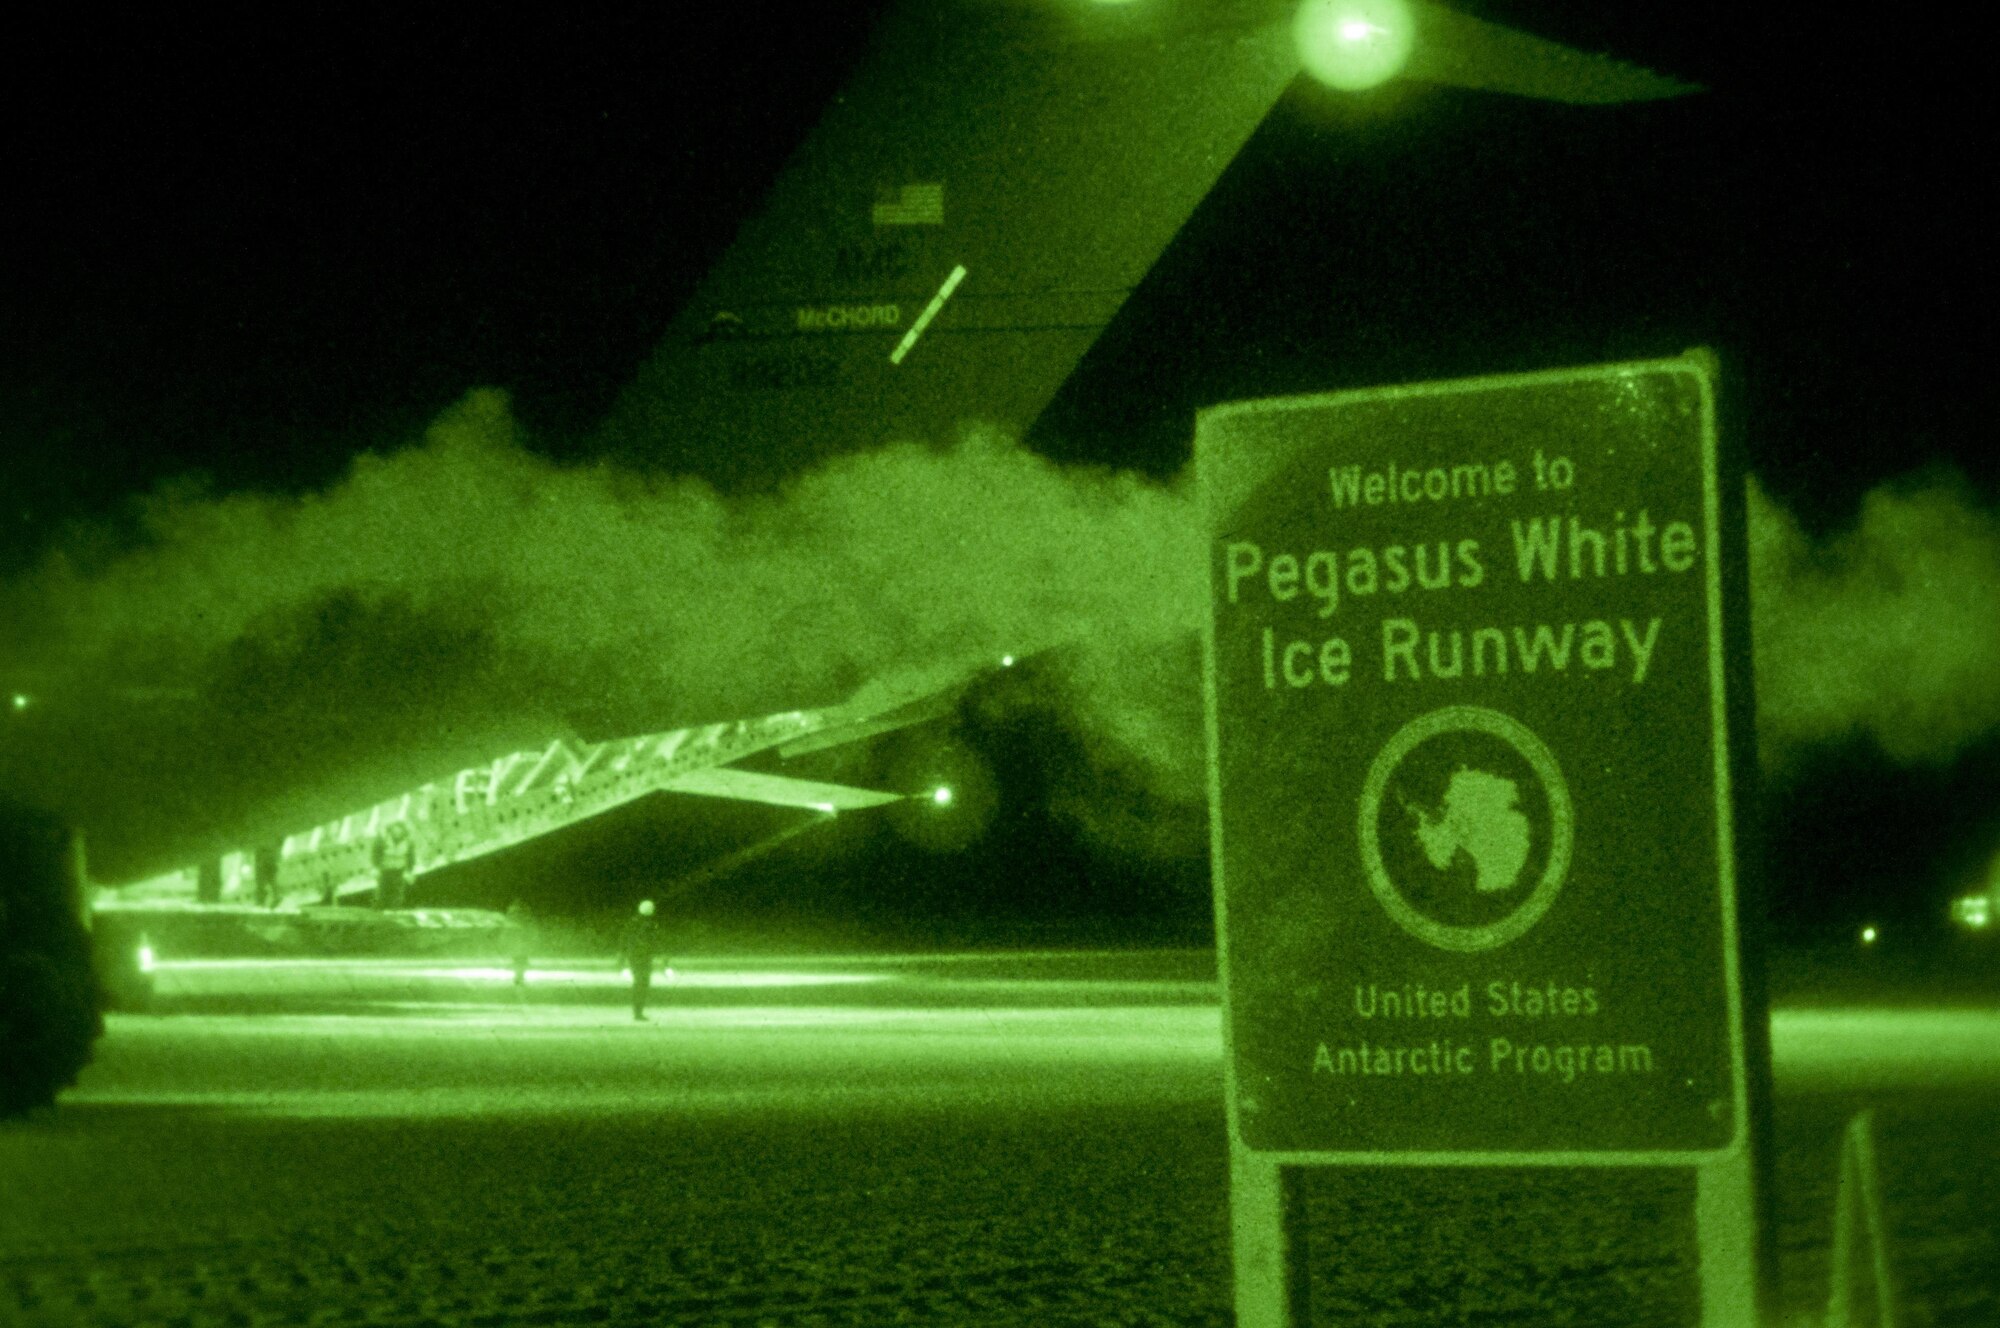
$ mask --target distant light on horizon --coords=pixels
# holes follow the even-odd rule
[[[1873,944],[1878,938],[1879,933],[1876,927],[1872,924],[1863,927],[1861,933],[1861,941],[1865,944]]]

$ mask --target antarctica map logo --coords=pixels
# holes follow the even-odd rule
[[[1480,707],[1452,706],[1420,715],[1395,732],[1367,771],[1360,801],[1359,846],[1369,888],[1391,918],[1408,933],[1437,948],[1466,953],[1494,949],[1523,935],[1548,911],[1562,887],[1569,868],[1574,829],[1573,805],[1555,758],[1533,732],[1506,714]]]

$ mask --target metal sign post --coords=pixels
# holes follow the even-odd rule
[[[1310,1319],[1305,1236],[1306,1209],[1302,1192],[1302,1172],[1240,1147],[1232,1140],[1230,1151],[1230,1190],[1236,1322],[1245,1328],[1302,1328]]]
[[[1753,1150],[1762,1134],[1764,1041],[1745,1035],[1758,989],[1744,980],[1737,908],[1736,786],[1748,685],[1740,593],[1724,590],[1740,546],[1734,475],[1720,473],[1710,359],[1700,352],[1674,359],[1226,405],[1201,413],[1195,451],[1206,516],[1211,604],[1205,647],[1213,863],[1224,1001],[1239,1324],[1264,1328],[1305,1323],[1302,1166],[1668,1165],[1694,1168],[1704,1325],[1734,1328],[1757,1321],[1760,1228]]]
[[[1875,1322],[1878,1328],[1897,1328],[1895,1288],[1889,1253],[1889,1233],[1881,1197],[1875,1147],[1874,1110],[1864,1110],[1851,1119],[1843,1132],[1838,1164],[1833,1225],[1829,1304],[1826,1318],[1827,1328],[1851,1328],[1853,1320],[1856,1227],[1864,1228],[1869,1246],[1869,1269],[1874,1280]]]

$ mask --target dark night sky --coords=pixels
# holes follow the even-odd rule
[[[407,11],[389,17],[268,9],[260,21],[60,9],[33,42],[9,42],[0,382],[0,573],[21,570],[74,518],[101,515],[172,475],[201,471],[215,490],[305,491],[332,482],[357,452],[397,445],[475,385],[506,387],[535,447],[563,459],[589,454],[591,430],[840,83],[882,2],[622,8],[530,24],[515,11]],[[1055,456],[1171,474],[1185,461],[1190,408],[1232,395],[1323,387],[1329,357],[1357,383],[1655,353],[1706,340],[1724,351],[1754,470],[1814,535],[1850,524],[1866,491],[1927,465],[1955,465],[1990,515],[2000,473],[1981,394],[1990,265],[1982,163],[1990,159],[1981,57],[1934,17],[1856,21],[1732,7],[1515,2],[1465,9],[1712,84],[1714,94],[1662,110],[1585,112],[1479,99],[1483,137],[1464,135],[1469,94],[1385,93],[1358,109],[1305,90],[1289,97],[1088,361],[1034,441]],[[1950,765],[1907,773],[1855,745],[1835,749],[1788,795],[1786,855],[1859,896],[1927,843],[1968,862],[1992,839],[2000,756],[1990,735]],[[1571,266],[1491,264],[1479,300],[1438,308],[1425,274],[1502,249],[1484,240],[1525,225]],[[1522,208],[1517,193],[1557,181],[1575,187],[1560,206]],[[1841,824],[1896,825],[1897,834],[1822,834]],[[1439,152],[1413,173],[1412,142]]]
[[[473,384],[507,385],[523,417],[550,440],[577,435],[593,424],[831,96],[865,41],[870,5],[704,8],[613,10],[538,24],[440,10],[380,19],[274,10],[263,21],[64,12],[37,48],[13,49],[36,76],[10,77],[10,193],[33,206],[8,208],[8,352],[0,416],[13,442],[4,461],[13,551],[45,534],[50,523],[192,466],[212,473],[219,487],[320,484],[360,449],[406,437]]]

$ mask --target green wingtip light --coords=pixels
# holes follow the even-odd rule
[[[1407,0],[1303,0],[1294,18],[1294,41],[1306,71],[1320,82],[1342,91],[1359,91],[1379,85],[1395,77],[1407,63],[1414,41],[1414,15]]]

